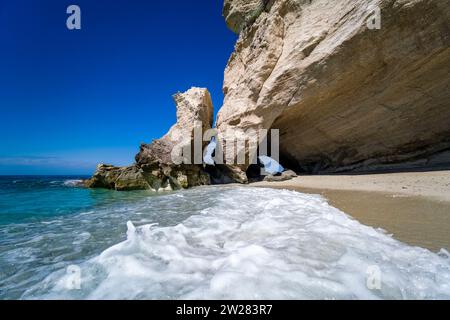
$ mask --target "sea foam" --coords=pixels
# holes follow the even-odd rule
[[[382,231],[362,225],[334,207],[330,206],[324,198],[289,191],[240,187],[209,187],[186,192],[185,197],[202,194],[203,208],[194,215],[174,226],[162,227],[154,224],[135,227],[134,223],[128,222],[127,240],[108,249],[98,256],[80,265],[81,290],[68,289],[67,284],[71,275],[62,270],[52,274],[25,294],[23,298],[104,299],[450,299],[450,260],[422,248],[412,247],[395,240]],[[378,270],[379,287],[373,288],[370,284],[373,270]]]
[[[64,181],[63,185],[69,187],[74,187],[81,186],[83,184],[83,180],[78,180],[70,179],[72,180],[68,180]]]

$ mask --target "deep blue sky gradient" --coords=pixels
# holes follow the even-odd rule
[[[126,165],[132,163],[141,142],[148,142],[163,135],[174,124],[176,110],[171,96],[178,91],[184,91],[193,86],[207,87],[211,92],[216,112],[222,104],[223,71],[234,46],[237,36],[228,30],[221,15],[222,0],[150,0],[78,0],[74,1],[54,0],[0,0],[0,174],[91,174],[98,162]],[[82,31],[69,31],[66,27],[66,8],[71,4],[80,5],[82,13]]]

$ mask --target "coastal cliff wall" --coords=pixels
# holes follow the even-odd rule
[[[315,173],[372,171],[390,169],[450,167],[450,1],[444,0],[224,0],[223,14],[228,27],[240,35],[226,67],[223,86],[224,102],[218,114],[216,124],[219,140],[230,132],[248,132],[263,129],[279,129],[281,165],[299,172]],[[86,186],[124,190],[147,189],[178,189],[213,183],[239,182],[246,183],[250,173],[249,164],[206,167],[199,165],[175,165],[171,157],[174,146],[192,146],[192,133],[196,124],[202,122],[203,133],[213,126],[213,108],[210,95],[206,89],[194,88],[174,96],[177,107],[177,124],[162,138],[141,146],[134,165],[123,168],[100,164],[93,177],[86,182]],[[222,138],[221,147],[226,151]]]
[[[324,0],[225,0],[223,12],[229,28],[240,35],[226,68],[223,88],[225,99],[218,115],[217,126],[220,133],[230,129],[280,129],[280,150],[282,163],[293,169],[312,173],[446,165],[450,163],[450,6],[449,0],[342,0],[338,1]],[[374,14],[373,7],[381,10],[381,29],[371,29],[367,22]]]

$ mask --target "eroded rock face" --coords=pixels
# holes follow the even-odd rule
[[[148,189],[152,189],[151,180],[147,178],[145,172],[137,166],[123,167],[115,167],[111,165],[103,164],[98,165],[95,173],[91,179],[87,180],[86,185],[89,188],[106,188],[121,191],[143,190]]]
[[[231,29],[241,34],[225,71],[224,87],[225,99],[217,120],[218,131],[224,132],[228,129],[280,129],[280,149],[283,163],[294,169],[318,172],[349,170],[364,170],[402,166],[440,165],[448,163],[449,156],[442,156],[450,147],[450,3],[446,0],[339,0],[274,0],[267,3],[256,19],[241,31],[240,27],[259,1],[225,0],[224,14]],[[373,13],[371,4],[381,7],[381,30],[369,30],[367,22]]]
[[[247,26],[252,24],[264,10],[268,0],[224,0],[223,15],[229,28],[236,33],[238,33]]]
[[[155,163],[167,165],[172,165],[173,161],[171,153],[175,146],[181,147],[193,144],[193,132],[195,127],[201,128],[203,132],[212,128],[214,113],[213,106],[210,94],[207,89],[199,88],[192,88],[184,93],[178,93],[174,95],[174,99],[177,106],[177,122],[169,131],[166,135],[150,144],[143,144],[139,153],[136,157],[137,164],[144,166],[151,166]]]
[[[213,107],[210,95],[207,89],[197,88],[192,88],[186,92],[173,95],[177,106],[177,122],[164,137],[149,144],[142,144],[140,150],[136,157],[136,163],[129,167],[115,167],[108,165],[99,165],[96,172],[92,178],[86,182],[86,187],[97,188],[107,188],[121,191],[132,190],[167,190],[178,189],[210,184],[210,178],[200,165],[175,164],[172,160],[172,152],[175,146],[180,146],[191,144],[195,125],[201,126],[203,130],[211,129],[213,121]]]

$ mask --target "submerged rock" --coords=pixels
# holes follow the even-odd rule
[[[448,0],[380,0],[376,1],[358,0],[280,0],[264,1],[264,10],[259,10],[261,1],[225,0],[224,15],[230,28],[241,35],[226,68],[223,90],[226,98],[216,121],[220,133],[231,129],[280,129],[281,161],[294,169],[315,173],[348,170],[366,170],[404,167],[449,165],[450,141],[450,75],[450,6]],[[381,29],[369,28],[368,22],[376,12],[372,5],[377,5],[381,12]]]
[[[178,189],[210,184],[210,178],[201,165],[175,164],[172,159],[172,152],[175,146],[186,146],[192,143],[194,127],[201,126],[203,130],[211,129],[213,121],[213,107],[210,95],[207,89],[193,88],[184,93],[178,93],[174,97],[177,107],[177,122],[164,137],[149,144],[141,145],[140,151],[137,155],[135,164],[128,167],[116,167],[109,165],[99,165],[93,177],[85,182],[86,186],[92,188],[106,188],[120,191],[137,190],[167,190]]]

